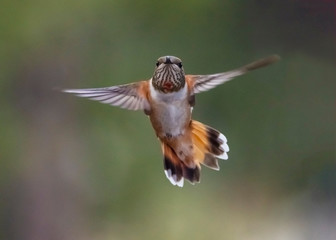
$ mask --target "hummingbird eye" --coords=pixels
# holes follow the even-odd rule
[[[182,62],[180,62],[176,64],[179,68],[182,68]]]
[[[160,64],[161,64],[158,60],[156,63],[157,68]]]

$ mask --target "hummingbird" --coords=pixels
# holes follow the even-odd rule
[[[215,170],[219,170],[218,159],[228,160],[229,147],[227,143],[227,139],[222,133],[215,129],[191,118],[193,108],[195,105],[195,95],[202,92],[207,91],[236,77],[244,74],[250,71],[266,66],[279,60],[279,56],[274,55],[258,60],[236,69],[220,73],[204,75],[186,75],[180,58],[173,56],[162,56],[157,60],[153,76],[150,79],[122,85],[99,88],[75,89],[64,89],[63,92],[74,94],[79,97],[84,97],[114,106],[130,110],[142,110],[149,118],[156,135],[160,142],[163,154],[164,173],[171,183],[179,187],[183,187],[185,178],[192,184],[200,182],[200,178],[201,164]]]

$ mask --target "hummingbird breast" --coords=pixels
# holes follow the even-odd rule
[[[170,137],[175,137],[181,135],[183,135],[189,124],[191,119],[191,107],[188,101],[188,93],[187,86],[185,86],[177,92],[167,93],[163,93],[155,90],[150,83],[150,92],[152,100],[151,103],[151,110],[150,119],[154,129],[159,138]]]

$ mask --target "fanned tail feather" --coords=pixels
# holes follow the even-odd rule
[[[184,162],[179,159],[175,152],[170,146],[165,143],[162,142],[162,149],[164,156],[164,171],[166,176],[173,185],[176,185],[180,187],[183,187],[184,182],[184,178],[188,180],[192,183],[197,182],[199,182],[200,176],[200,168],[199,166],[195,166],[195,168],[191,168],[187,166]]]
[[[199,160],[201,164],[207,165],[206,163],[211,156],[217,158],[227,160],[228,158],[227,152],[229,152],[229,148],[226,137],[221,133],[215,129],[194,120],[191,121],[192,137],[193,143],[204,155],[199,158],[196,153],[196,160]]]
[[[201,164],[205,165],[205,166],[215,170],[219,170],[219,167],[217,158],[226,160],[228,157],[227,153],[229,150],[226,137],[218,131],[195,120],[190,121],[190,130],[193,149],[191,159],[194,167],[192,167],[178,157],[174,149],[167,143],[161,141],[163,154],[164,154],[164,169],[166,176],[172,184],[183,188],[184,178],[191,182],[193,184],[200,181],[200,176]],[[180,145],[183,138],[181,138],[180,141],[176,140]]]

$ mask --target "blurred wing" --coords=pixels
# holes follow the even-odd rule
[[[116,86],[107,87],[103,88],[79,89],[66,89],[62,92],[72,93],[79,97],[84,97],[104,103],[130,110],[149,110],[150,107],[147,99],[148,87],[148,81],[143,81],[134,83]]]
[[[279,60],[279,56],[275,55],[273,55],[266,58],[258,60],[249,64],[244,66],[237,69],[226,72],[208,75],[186,75],[186,78],[189,83],[189,87],[190,85],[193,89],[194,94],[202,92],[207,91],[234,78],[235,77],[242,75],[248,72],[259,68],[264,67]]]

